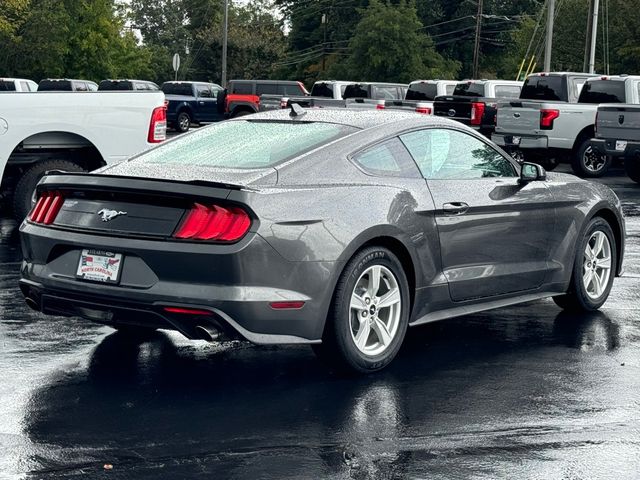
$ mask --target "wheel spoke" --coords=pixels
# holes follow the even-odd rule
[[[355,309],[360,311],[368,309],[367,308],[367,306],[363,298],[355,293],[352,294],[350,306],[351,309]]]
[[[593,278],[593,271],[590,269],[585,272],[583,276],[583,280],[584,288],[589,291],[589,287],[592,282]]]
[[[364,319],[366,320],[360,323],[359,329],[355,337],[355,341],[356,345],[361,351],[365,348],[371,329],[368,320]]]
[[[380,343],[384,346],[390,345],[392,339],[387,327],[382,320],[376,317],[373,323],[372,328],[376,334]]]
[[[379,289],[381,276],[381,270],[380,266],[376,265],[371,268],[369,275],[368,293],[372,298],[376,296]]]
[[[596,236],[596,242],[593,250],[595,258],[602,252],[605,236],[602,232],[598,232]]]
[[[589,244],[588,242],[585,248],[585,255],[588,260],[593,260],[595,257],[594,251],[592,249]]]
[[[594,288],[595,292],[594,292],[597,297],[601,296],[602,291],[602,287],[601,282],[602,284],[602,279],[598,274],[594,272],[593,277],[593,281],[592,281]]]
[[[394,288],[382,296],[379,300],[377,305],[378,309],[386,308],[396,304],[400,302],[400,292],[398,288]]]

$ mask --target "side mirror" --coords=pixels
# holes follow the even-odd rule
[[[525,184],[534,181],[542,181],[546,180],[546,173],[545,169],[541,166],[537,164],[533,163],[524,162],[521,164],[520,183]]]

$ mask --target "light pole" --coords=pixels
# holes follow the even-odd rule
[[[551,58],[552,52],[553,32],[554,24],[555,4],[555,0],[548,0],[548,14],[547,23],[546,40],[546,44],[544,60],[544,71],[548,72],[551,71]]]

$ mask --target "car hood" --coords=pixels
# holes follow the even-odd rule
[[[277,182],[277,171],[273,168],[239,169],[173,164],[147,163],[128,161],[103,168],[98,172],[104,175],[122,176],[169,180],[190,182],[197,181],[222,183],[241,186],[274,186]]]

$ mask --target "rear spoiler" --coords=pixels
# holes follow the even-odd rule
[[[255,189],[242,185],[211,181],[198,180],[186,181],[125,176],[79,172],[65,172],[57,170],[52,170],[46,172],[37,187],[38,191],[44,188],[49,189],[73,187],[88,190],[100,190],[107,189],[113,191],[151,191],[161,193],[181,193],[174,187],[177,185],[190,186],[188,195],[211,196],[211,189],[240,190],[256,191]]]

